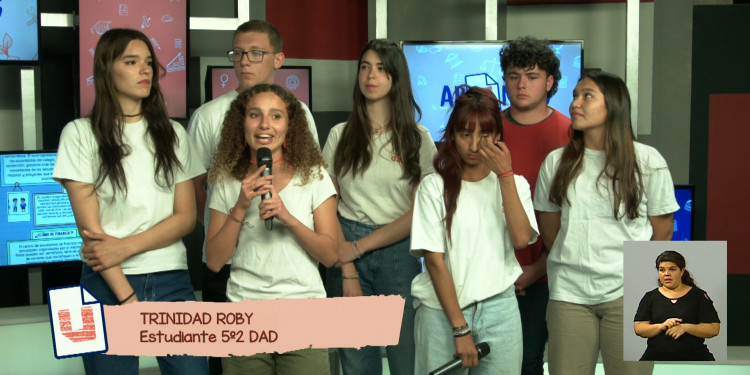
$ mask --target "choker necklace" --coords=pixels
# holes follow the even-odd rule
[[[273,160],[273,164],[279,163],[284,161],[284,159],[283,157],[279,158],[281,159]],[[251,159],[250,162],[253,165],[257,165],[257,161]]]
[[[128,117],[130,118],[137,117],[142,115],[142,112],[140,113],[130,115],[132,114],[123,114],[124,117]]]

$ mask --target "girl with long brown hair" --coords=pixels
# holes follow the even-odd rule
[[[81,252],[85,262],[80,283],[105,304],[113,305],[144,301],[196,301],[187,266],[186,250],[181,238],[191,232],[195,224],[196,210],[191,178],[206,172],[195,159],[185,131],[182,126],[168,118],[166,106],[158,83],[165,70],[159,63],[149,40],[141,31],[127,29],[111,29],[102,35],[96,46],[94,57],[95,102],[91,114],[66,125],[61,135],[53,177],[63,185],[68,193],[78,229],[83,241]],[[139,357],[98,355],[83,356],[85,372],[91,374],[137,374]],[[163,374],[203,374],[208,372],[205,357],[165,356],[157,359]]]
[[[548,269],[550,296],[547,312],[549,336],[549,365],[551,374],[593,374],[600,350],[607,373],[624,374],[651,373],[649,365],[623,361],[623,241],[670,240],[673,227],[673,214],[679,207],[675,200],[673,183],[666,162],[654,148],[634,141],[630,117],[630,98],[626,85],[619,77],[603,72],[586,73],[577,83],[570,108],[573,133],[569,144],[550,153],[542,164],[536,187],[534,206],[539,212],[539,224],[544,243],[549,246]]]
[[[503,141],[502,116],[497,99],[490,90],[473,87],[460,87],[455,104],[442,138],[443,142],[434,161],[435,174],[427,175],[417,190],[412,225],[411,254],[424,257],[427,272],[418,275],[412,282],[412,292],[417,308],[415,323],[416,359],[415,373],[425,374],[456,357],[461,358],[463,368],[479,366],[471,371],[481,374],[519,374],[521,370],[522,348],[521,324],[514,284],[522,270],[515,256],[514,248],[523,248],[536,240],[538,234],[528,181],[513,173],[510,153]],[[489,344],[491,352],[479,362],[475,343],[484,342]]]
[[[413,192],[422,176],[431,172],[435,146],[427,129],[416,122],[415,115],[421,113],[414,99],[405,56],[397,44],[386,40],[372,40],[365,45],[360,55],[358,75],[353,88],[353,110],[347,122],[336,125],[329,134],[323,153],[328,165],[328,172],[333,179],[339,193],[338,211],[342,232],[339,241],[339,268],[329,268],[327,274],[327,288],[330,296],[386,295],[401,295],[406,299],[398,345],[386,347],[390,374],[411,375],[414,367],[413,310],[410,289],[411,280],[420,272],[420,263],[408,254]],[[344,374],[377,375],[382,373],[381,348],[368,346],[358,350],[346,348],[339,350]]]

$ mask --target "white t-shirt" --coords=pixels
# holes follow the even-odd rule
[[[217,150],[220,139],[223,123],[226,113],[229,109],[231,104],[240,94],[236,90],[231,90],[221,96],[202,105],[194,112],[189,121],[187,130],[190,140],[194,147],[201,162],[206,170],[210,169],[213,162],[213,156]],[[314,120],[310,111],[306,104],[300,101],[300,103],[304,111],[311,132],[316,143],[319,145],[317,132]],[[210,211],[208,207],[211,198],[212,190],[212,185],[208,183],[206,203],[206,208],[204,214],[204,235],[207,233],[210,216]],[[203,246],[203,261],[205,264],[205,240]]]
[[[451,228],[451,241],[448,237],[444,220],[446,213],[443,197],[444,183],[439,174],[435,173],[426,176],[418,188],[415,200],[411,234],[411,255],[423,257],[424,250],[444,254],[445,263],[452,276],[459,304],[463,308],[501,293],[513,284],[522,272],[516,257],[504,215],[500,184],[495,173],[490,172],[486,178],[476,182],[462,181]],[[435,309],[442,309],[441,305],[428,272],[423,272],[412,280],[412,294],[415,308],[422,304]],[[519,197],[532,229],[531,244],[536,241],[538,233],[529,184],[522,176],[515,175],[514,180]]]
[[[606,156],[604,151],[585,149],[582,172],[567,189],[567,196],[572,205],[565,203],[561,207],[549,202],[550,188],[564,148],[553,150],[542,164],[537,182],[534,205],[537,210],[545,212],[561,212],[561,227],[549,254],[547,271],[550,290],[550,299],[573,303],[590,305],[608,302],[623,296],[623,241],[648,241],[653,232],[648,216],[658,216],[674,212],[680,208],[675,199],[673,182],[665,160],[653,147],[634,142],[635,155],[643,177],[644,195],[638,208],[640,216],[632,221],[626,218],[615,220],[613,213],[614,198],[609,180],[605,176],[598,181],[598,189],[595,182],[604,165]],[[625,206],[621,203],[620,214],[625,213]]]
[[[383,225],[391,223],[400,217],[411,208],[412,183],[403,177],[403,171],[400,161],[395,155],[391,143],[392,132],[373,135],[371,148],[373,152],[373,158],[365,173],[354,175],[350,170],[346,175],[336,176],[334,169],[334,155],[346,123],[340,123],[331,129],[323,151],[323,156],[328,166],[328,173],[338,181],[341,196],[338,207],[338,211],[341,216],[347,219],[371,225]],[[434,169],[432,164],[436,148],[428,130],[423,125],[417,125],[422,139],[419,151],[419,162],[422,176],[432,173]]]
[[[179,140],[175,150],[178,159],[182,164],[183,169],[175,168],[174,184],[170,189],[161,188],[155,180],[156,168],[150,136],[146,133],[147,122],[143,120],[135,123],[126,124],[123,128],[123,142],[131,147],[131,154],[121,159],[127,181],[127,197],[120,190],[112,201],[114,191],[108,179],[96,191],[98,200],[100,224],[106,234],[119,238],[126,238],[148,230],[173,214],[174,196],[174,185],[202,174],[205,170],[196,159],[193,150],[181,125],[171,121]],[[88,118],[81,118],[67,124],[61,134],[53,178],[59,182],[64,179],[93,184],[96,183],[100,165],[97,144]],[[163,248],[143,252],[127,259],[120,264],[125,274],[140,274],[182,269],[187,269],[186,249],[182,241],[178,241]]]
[[[294,298],[324,298],[326,294],[318,269],[318,262],[306,252],[290,229],[276,222],[272,231],[266,230],[264,224],[260,219],[258,208],[260,197],[256,197],[251,203],[244,219],[233,256],[229,280],[227,286],[227,295],[230,301]],[[307,185],[299,186],[301,179],[296,174],[285,187],[278,193],[287,210],[304,225],[314,230],[313,212],[324,202],[336,194],[335,187],[323,168],[319,168],[324,178],[318,179],[314,176]],[[242,182],[226,176],[222,180],[216,183],[210,205],[211,209],[227,214],[237,201]]]

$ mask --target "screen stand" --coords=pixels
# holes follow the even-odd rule
[[[40,267],[28,268],[28,275],[29,305],[42,305],[44,300],[43,296],[44,292],[42,282],[42,268]]]

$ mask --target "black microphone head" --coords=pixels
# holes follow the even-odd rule
[[[266,147],[262,147],[257,150],[257,164],[258,168],[265,165],[270,175],[273,160],[272,159],[272,153],[270,149]]]
[[[484,342],[475,345],[478,352],[478,358],[482,358],[487,355],[490,351],[490,347],[488,343]]]

